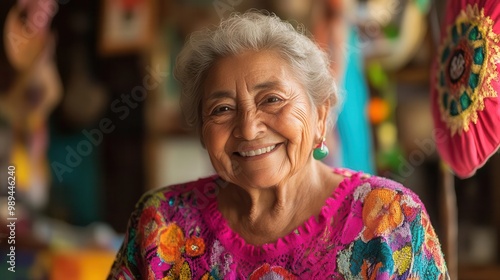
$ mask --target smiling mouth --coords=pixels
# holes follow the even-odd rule
[[[260,155],[271,152],[272,151],[276,148],[277,145],[271,145],[271,146],[254,150],[251,151],[241,152],[236,153],[243,157],[251,157]]]

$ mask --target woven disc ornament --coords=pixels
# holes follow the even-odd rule
[[[433,69],[432,84],[432,109],[436,130],[436,142],[438,151],[445,162],[447,162],[458,177],[464,178],[472,176],[478,168],[484,165],[488,158],[498,150],[500,143],[500,107],[498,93],[500,89],[499,77],[500,49],[500,0],[477,1],[453,0],[448,2],[440,46]]]

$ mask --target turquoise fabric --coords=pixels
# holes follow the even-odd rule
[[[80,156],[81,160],[77,165],[73,167],[67,162],[68,154],[68,149],[78,150],[78,145],[83,141],[89,141],[80,131],[66,133],[59,130],[52,118],[50,125],[50,143],[48,151],[48,157],[50,165],[52,180],[50,195],[50,202],[48,206],[49,215],[63,219],[68,222],[75,225],[84,226],[97,221],[102,220],[102,179],[100,159],[100,145],[91,145],[92,150],[88,155]],[[68,168],[71,172],[64,172],[60,169],[54,166],[56,162]],[[60,170],[58,175],[56,170]]]
[[[351,28],[348,37],[348,53],[347,53],[345,74],[341,87],[345,92],[343,107],[337,122],[337,127],[341,143],[340,164],[344,167],[373,174],[375,173],[373,149],[372,146],[372,135],[371,128],[368,121],[366,109],[368,100],[368,89],[363,70],[363,59],[357,32],[354,28]]]

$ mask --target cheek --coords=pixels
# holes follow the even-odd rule
[[[223,148],[227,139],[224,134],[224,130],[222,126],[208,122],[202,126],[202,131],[201,129],[202,136],[205,146],[207,150],[210,154],[215,153],[220,153],[221,148]]]
[[[287,123],[284,127],[287,137],[291,143],[303,146],[307,146],[308,143],[311,142],[312,128],[311,124],[312,124],[310,110],[308,110],[307,104],[302,104],[302,106],[295,106],[284,112],[285,118],[286,119],[283,123]]]
[[[204,124],[201,131],[203,140],[204,140],[205,147],[209,155],[214,168],[219,169],[223,168],[227,169],[230,163],[229,156],[225,150],[227,143],[231,134],[231,130],[224,125],[209,122]]]
[[[285,130],[282,132],[289,142],[288,147],[288,157],[295,167],[300,167],[306,162],[311,154],[314,144],[314,127],[313,125],[315,116],[311,112],[307,104],[302,104],[299,106],[294,106],[287,111],[286,116],[286,125],[282,125]]]

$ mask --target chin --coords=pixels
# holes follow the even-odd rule
[[[253,188],[262,189],[270,188],[277,185],[281,181],[276,178],[277,177],[270,174],[264,174],[266,173],[262,174],[255,174],[241,175],[235,178],[235,184],[236,184],[242,187],[249,187]]]

